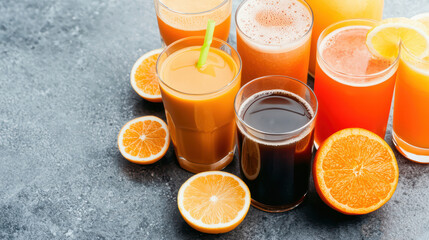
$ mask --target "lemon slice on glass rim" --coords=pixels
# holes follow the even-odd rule
[[[366,42],[368,48],[374,55],[382,58],[393,59],[397,58],[399,51],[399,46],[401,42],[408,50],[411,53],[419,58],[423,58],[429,55],[429,29],[422,22],[406,18],[389,18],[381,21],[374,27],[370,29],[367,35]]]

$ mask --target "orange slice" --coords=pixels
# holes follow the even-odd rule
[[[386,142],[377,135],[367,130],[356,128],[350,128],[339,131],[330,136],[321,146],[316,155],[313,167],[313,174],[316,190],[323,201],[332,208],[344,214],[353,215],[366,214],[376,210],[386,203],[392,196],[397,186],[399,173],[396,159],[392,150]]]
[[[161,102],[162,100],[160,91],[159,86],[159,81],[156,75],[156,65],[157,59],[159,55],[163,49],[155,49],[145,54],[138,59],[135,63],[132,69],[130,76],[131,85],[138,95],[147,100],[153,102]]]
[[[126,159],[134,163],[141,164],[151,164],[161,159],[165,154],[169,146],[170,139],[168,129],[166,123],[158,117],[152,116],[144,116],[130,121],[123,126],[118,135],[118,146],[121,153]]]
[[[241,223],[246,215],[250,206],[250,192],[247,186],[241,179],[234,175],[226,172],[218,171],[209,171],[197,174],[186,181],[181,187],[178,194],[178,207],[181,214],[185,221],[192,227],[200,232],[209,233],[223,233],[231,231]]]
[[[409,51],[416,56],[423,58],[429,55],[429,31],[425,25],[418,21],[400,17],[402,18],[390,18],[380,21],[376,26],[369,30],[366,40],[366,44],[371,53],[378,57],[390,59],[395,59],[398,55],[400,42],[406,46]]]

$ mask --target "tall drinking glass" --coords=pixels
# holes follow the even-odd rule
[[[307,82],[307,78],[313,17],[311,7],[303,0],[246,0],[241,3],[236,12],[237,40],[237,49],[243,61],[242,84],[246,83],[252,79],[271,74],[291,76],[305,83]]]
[[[159,0],[154,0],[155,7],[159,29],[163,42],[168,45],[182,38],[193,36],[204,36],[207,25],[207,22],[210,18],[216,22],[216,26],[214,36],[222,40],[227,41],[229,35],[231,18],[232,4],[232,0]]]
[[[313,144],[313,138],[314,120],[317,114],[318,104],[315,94],[307,85],[300,81],[289,77],[281,76],[266,76],[251,81],[244,85],[237,94],[234,104],[236,116],[238,142],[237,142],[242,178],[249,188],[252,196],[252,205],[262,210],[270,212],[280,212],[292,209],[299,205],[304,199],[308,190]]]
[[[221,170],[233,160],[235,141],[235,129],[234,98],[240,87],[241,60],[238,54],[232,47],[222,40],[214,38],[208,55],[206,64],[201,68],[196,67],[204,37],[188,37],[169,45],[160,55],[158,59],[156,69],[160,82],[160,87],[169,130],[179,164],[183,168],[194,173],[211,170]]]
[[[325,29],[319,37],[317,51],[317,62],[315,80],[315,89],[320,105],[319,113],[316,121],[315,140],[317,147],[333,133],[346,128],[363,128],[373,132],[384,138],[390,110],[398,63],[398,59],[390,60],[379,58],[371,54],[366,45],[366,36],[369,29],[375,26],[376,22],[371,20],[346,20],[332,25]]]
[[[332,24],[343,20],[360,18],[365,19],[381,20],[383,12],[384,0],[310,0],[307,1],[313,10],[314,16],[314,24],[311,45],[309,72],[314,77],[316,62],[316,57],[317,41],[322,31],[327,27]]]
[[[404,156],[413,161],[421,163],[429,163],[429,56],[424,59],[420,59],[413,55],[403,44],[401,47],[401,54],[396,83],[395,92],[393,116],[393,141],[396,147]]]

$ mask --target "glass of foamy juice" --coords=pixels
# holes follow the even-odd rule
[[[238,8],[236,14],[237,38],[237,49],[243,61],[242,84],[246,83],[252,79],[267,75],[283,75],[295,78],[305,83],[307,82],[307,78],[313,17],[312,11],[309,5],[303,0],[244,0]]]
[[[366,45],[366,36],[368,32],[378,22],[371,20],[355,19],[342,21],[334,24],[325,29],[319,37],[317,51],[317,62],[314,88],[318,98],[320,106],[318,117],[316,121],[315,137],[316,147],[320,146],[329,136],[338,131],[347,128],[363,128],[373,132],[384,138],[390,111],[398,64],[398,59],[386,59],[375,56],[369,51]]]

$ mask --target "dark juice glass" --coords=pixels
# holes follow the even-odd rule
[[[241,175],[251,191],[252,205],[260,209],[271,212],[287,211],[299,205],[304,199],[307,193],[310,175],[313,140],[314,119],[317,111],[317,100],[311,89],[301,82],[291,78],[279,76],[269,76],[256,79],[243,86],[237,95],[235,102],[235,108],[237,116],[237,141],[240,163]]]

